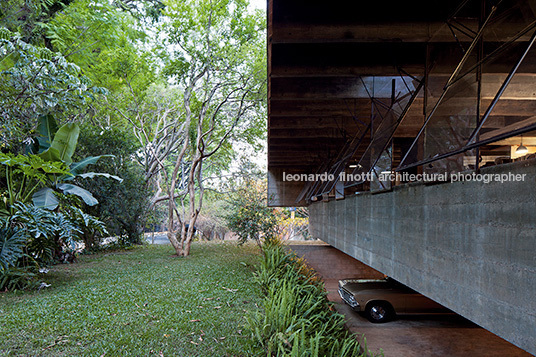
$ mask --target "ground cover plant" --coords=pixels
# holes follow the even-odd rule
[[[234,243],[195,243],[196,255],[178,260],[170,246],[138,246],[125,251],[80,256],[77,264],[64,264],[53,266],[47,276],[47,282],[52,285],[39,291],[0,293],[0,356],[152,356],[240,356],[259,355],[245,328],[246,317],[260,302],[258,289],[252,281],[252,266],[258,262],[260,252],[256,246],[248,244],[239,247]]]
[[[309,356],[313,357],[324,356],[332,356],[336,357],[349,356],[355,357],[366,356],[366,347],[362,347],[356,338],[346,329],[344,316],[334,311],[331,303],[327,300],[323,282],[316,276],[314,271],[307,267],[303,259],[297,258],[295,254],[287,250],[279,240],[266,241],[263,247],[264,258],[255,273],[257,282],[264,294],[262,308],[248,319],[249,326],[253,333],[253,337],[257,344],[263,348],[267,356]]]

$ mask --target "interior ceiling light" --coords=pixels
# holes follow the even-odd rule
[[[525,147],[522,143],[522,136],[521,134],[520,141],[520,146],[516,149],[515,153],[518,154],[526,154],[528,151],[527,147]]]
[[[516,149],[515,153],[518,154],[526,154],[528,151],[527,147],[523,146],[525,145],[521,145]]]

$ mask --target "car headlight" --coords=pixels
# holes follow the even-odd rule
[[[341,287],[339,287],[338,292],[342,300],[354,309],[356,309],[360,307],[359,303],[356,301],[353,295]]]

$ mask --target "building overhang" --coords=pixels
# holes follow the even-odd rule
[[[536,136],[532,132],[536,127],[536,54],[532,46],[535,30],[535,1],[502,1],[496,8],[492,1],[426,2],[381,1],[373,2],[339,1],[334,2],[268,0],[268,7],[268,138],[269,204],[273,206],[302,206],[318,200],[338,199],[363,191],[388,189],[401,182],[381,182],[376,176],[382,172],[452,172],[477,169],[483,165],[516,159],[515,150],[521,142],[532,150],[536,147]],[[373,180],[339,181],[340,173],[376,175]],[[331,174],[334,180],[306,180],[322,174]]]

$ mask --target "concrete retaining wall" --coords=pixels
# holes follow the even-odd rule
[[[392,192],[358,195],[339,201],[315,203],[310,206],[310,228],[313,236],[319,238],[355,258],[417,290],[498,335],[531,353],[536,353],[536,162],[532,160],[487,168],[481,171],[488,174],[507,173],[526,174],[525,181],[500,183],[458,182],[433,185],[413,185],[398,187]]]

